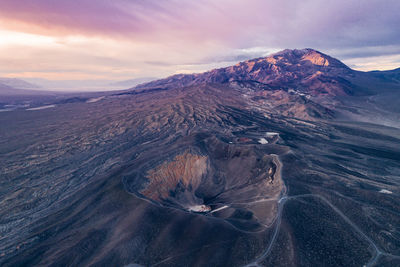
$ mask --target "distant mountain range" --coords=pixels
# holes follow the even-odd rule
[[[202,73],[194,74],[181,74],[139,85],[131,89],[131,92],[163,90],[175,88],[185,88],[209,85],[223,87],[227,90],[234,88],[238,89],[252,101],[255,106],[261,106],[271,112],[306,119],[336,117],[344,113],[352,115],[357,115],[352,109],[342,108],[346,101],[367,101],[363,98],[381,95],[368,105],[360,105],[365,109],[365,113],[375,116],[374,110],[381,110],[390,106],[383,103],[387,100],[392,103],[394,99],[387,99],[393,90],[400,91],[400,69],[385,71],[376,71],[364,72],[353,70],[340,61],[316,50],[308,49],[284,50],[266,57],[248,60],[229,67],[217,69]]]
[[[269,56],[244,61],[232,66],[208,71],[203,73],[189,74],[179,74],[157,80],[153,77],[137,78],[120,81],[96,80],[71,80],[59,81],[31,78],[24,79],[10,78],[0,78],[0,95],[19,94],[34,93],[38,91],[90,91],[119,90],[129,88],[133,90],[160,87],[182,87],[216,83],[222,84],[245,83],[271,90],[283,90],[287,92],[297,92],[314,96],[339,96],[352,95],[375,94],[376,84],[386,83],[384,89],[396,87],[400,80],[400,68],[394,70],[362,72],[353,70],[340,61],[318,51],[308,48],[306,49],[287,49]],[[35,90],[34,92],[20,91],[21,90]]]
[[[239,91],[247,100],[249,104],[255,107],[261,107],[267,112],[309,120],[320,118],[329,119],[344,116],[360,117],[360,112],[369,119],[396,121],[398,116],[392,111],[397,111],[399,104],[396,99],[392,99],[391,92],[400,90],[400,69],[385,71],[376,71],[364,72],[353,70],[340,61],[316,50],[308,49],[285,50],[268,56],[240,62],[235,65],[227,67],[194,74],[178,74],[162,79],[150,81],[154,78],[132,79],[118,82],[100,81],[49,81],[41,79],[31,79],[27,82],[19,79],[0,79],[0,96],[4,96],[21,95],[45,95],[54,94],[40,88],[71,88],[81,95],[77,98],[70,94],[62,97],[62,103],[76,102],[80,99],[84,101],[92,95],[83,95],[77,91],[90,91],[121,90],[112,92],[103,92],[104,96],[126,94],[137,94],[145,92],[167,91],[172,89],[189,90],[193,88],[212,86],[229,91]],[[361,106],[357,109],[348,108],[356,102]],[[21,97],[15,104],[28,100]],[[54,101],[60,103],[59,95]],[[51,103],[50,99],[45,99],[47,104]],[[7,105],[7,101],[2,101],[3,105]],[[103,93],[96,93],[97,98]],[[42,100],[37,104],[45,104]]]
[[[388,71],[380,71],[362,72],[353,70],[340,61],[327,55],[315,50],[307,48],[299,50],[297,49],[291,50],[287,49],[267,57],[258,58],[245,61],[229,67],[212,70],[204,73],[196,74],[180,74],[169,77],[165,79],[158,80],[137,86],[135,89],[157,87],[177,87],[192,86],[198,84],[220,83],[225,84],[238,82],[257,83],[265,89],[294,90],[314,96],[321,95],[337,96],[370,93],[369,86],[362,88],[359,86],[365,80],[377,82],[383,82],[396,85],[400,82],[400,69]]]
[[[0,82],[1,86],[5,86],[4,85],[15,88],[22,89],[40,89],[41,87],[35,84],[27,82],[27,81],[21,79],[13,78],[0,78]]]
[[[17,96],[26,95],[34,95],[53,94],[50,92],[46,91],[39,86],[25,81],[21,79],[11,78],[0,78],[0,96],[13,96],[13,95]]]
[[[38,78],[28,78],[24,79],[12,78],[0,78],[0,95],[32,95],[53,92],[87,92],[106,91],[127,89],[142,83],[148,82],[156,78],[139,78],[120,81],[100,80],[50,80]]]

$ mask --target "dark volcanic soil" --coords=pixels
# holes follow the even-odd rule
[[[377,97],[364,96],[373,87],[364,87],[363,96],[347,95],[362,86],[358,75],[331,58],[303,52],[293,52],[286,60],[284,53],[263,60],[257,59],[229,68],[202,75],[170,78],[167,82],[151,83],[136,90],[105,96],[95,101],[67,102],[44,110],[18,110],[0,113],[0,266],[327,266],[397,266],[400,255],[399,201],[400,167],[400,129],[361,121],[363,113],[354,112],[368,109],[365,99],[373,102],[375,114],[396,114],[389,106],[381,107]],[[277,88],[279,82],[292,86],[298,82],[302,84],[296,92]],[[316,67],[315,71],[297,72],[288,63],[300,64],[302,68]],[[243,73],[251,65],[252,71],[265,70],[264,76]],[[353,78],[350,83],[338,84],[349,72]],[[231,72],[236,74],[233,80],[222,79]],[[385,125],[391,125],[392,117],[386,116]],[[310,77],[318,71],[325,77]],[[373,75],[374,80],[391,78]],[[325,78],[329,73],[337,79]]]

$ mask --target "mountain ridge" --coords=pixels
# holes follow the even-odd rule
[[[26,81],[22,79],[14,78],[1,78],[0,76],[0,84],[4,85],[17,89],[41,89],[41,87],[37,85]]]
[[[332,77],[341,74],[349,74],[352,70],[340,61],[318,51],[308,48],[299,50],[297,49],[291,50],[287,49],[273,54],[269,56],[252,59],[240,62],[232,66],[211,70],[203,73],[191,74],[178,74],[162,79],[139,85],[130,89],[137,89],[149,87],[164,86],[177,86],[181,87],[188,86],[198,83],[226,83],[236,81],[250,81],[262,83],[272,88],[282,87],[282,83],[288,84],[302,82],[309,84],[311,80],[317,80],[319,75]]]
[[[357,79],[362,79],[366,76],[377,78],[384,76],[388,82],[393,82],[392,76],[397,75],[396,71],[392,74],[385,72],[377,74],[372,72],[361,72],[352,69],[337,59],[316,50],[309,48],[303,49],[286,49],[270,55],[266,57],[261,57],[240,62],[232,66],[210,70],[202,73],[188,74],[178,74],[170,76],[166,78],[145,83],[129,89],[129,90],[146,89],[158,87],[168,88],[175,87],[183,87],[201,84],[244,82],[256,82],[263,85],[264,89],[281,90],[296,90],[314,96],[346,96],[360,93],[365,94],[362,90],[354,90],[357,86],[351,84],[355,81],[357,83]]]

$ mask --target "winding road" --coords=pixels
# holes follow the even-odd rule
[[[277,215],[276,224],[273,235],[269,244],[263,253],[257,258],[252,262],[244,266],[245,267],[260,266],[260,262],[266,259],[269,254],[270,253],[278,235],[280,227],[282,215],[282,211],[284,206],[287,201],[300,198],[309,198],[311,197],[318,198],[321,200],[331,208],[347,223],[352,227],[354,231],[358,233],[361,237],[367,241],[373,249],[373,256],[365,266],[374,266],[377,262],[380,256],[385,256],[400,259],[400,256],[387,253],[380,249],[376,243],[369,237],[353,222],[335,206],[324,197],[320,195],[316,194],[301,194],[303,195],[286,196],[282,196],[278,201],[278,206],[279,204]]]

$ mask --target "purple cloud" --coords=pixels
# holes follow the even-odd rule
[[[116,0],[112,1],[86,0],[75,1],[63,0],[0,0],[0,14],[3,19],[39,26],[44,31],[53,33],[70,34],[78,33],[108,35],[120,35],[131,38],[139,36],[143,38],[178,37],[191,40],[214,40],[244,47],[248,46],[265,45],[286,47],[293,46],[299,47],[316,45],[333,47],[358,45],[363,46],[395,44],[399,43],[400,37],[398,33],[400,2],[396,0],[379,1],[375,0],[346,0],[330,1],[308,0],[303,1],[287,0],[280,1],[250,0],[245,1],[231,0],[199,0],[195,1],[177,0],[156,1],[152,0],[140,1]]]
[[[343,59],[362,58],[360,57],[400,55],[400,36],[398,28],[400,24],[400,0],[337,0],[333,1],[313,0],[283,0],[279,1],[265,0],[117,0],[81,0],[77,1],[65,0],[0,0],[0,28],[7,30],[32,33],[61,38],[76,35],[121,41],[120,53],[112,60],[123,61],[127,66],[134,61],[132,69],[147,75],[159,76],[149,72],[157,64],[165,74],[198,65],[206,67],[226,62],[261,56],[275,49],[312,47]],[[78,58],[86,52],[74,46],[70,50]],[[128,43],[141,48],[130,50]],[[57,62],[57,51],[51,53]],[[109,48],[104,48],[100,53],[108,52]],[[11,54],[8,49],[3,55]],[[40,51],[45,55],[49,51]],[[85,62],[89,62],[89,55]],[[22,58],[20,65],[24,65]],[[38,51],[31,54],[37,55]],[[97,45],[101,47],[101,41]],[[148,65],[149,71],[145,70]]]

